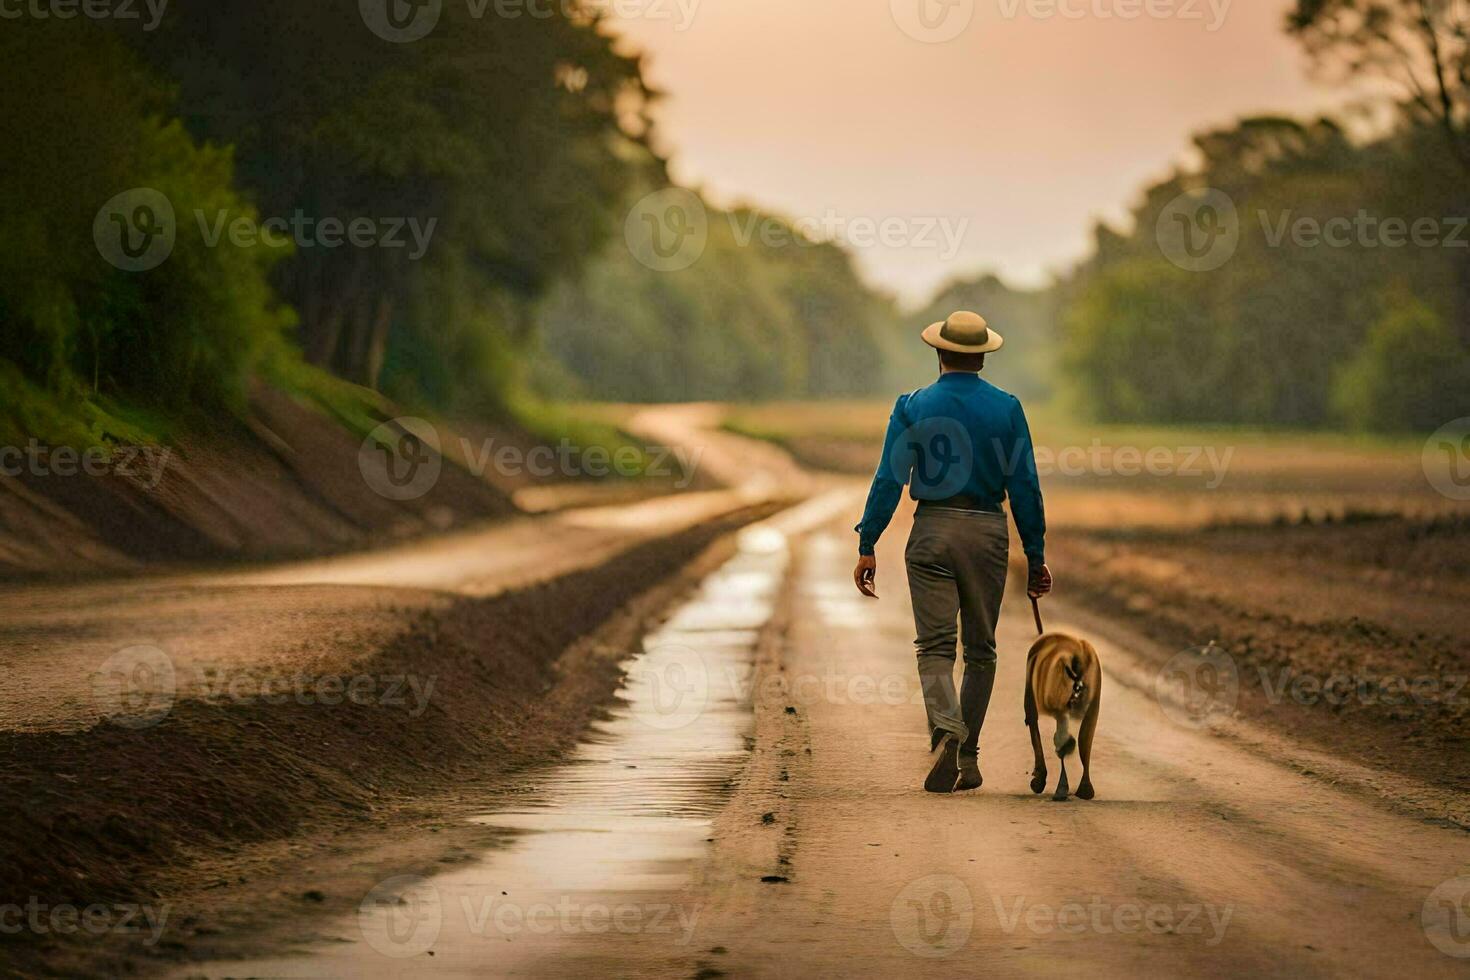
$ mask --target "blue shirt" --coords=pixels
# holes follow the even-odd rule
[[[998,511],[1009,495],[1014,519],[1028,560],[1035,565],[1044,562],[1045,517],[1029,428],[1020,400],[971,373],[953,372],[943,374],[936,383],[899,397],[890,416],[881,460],[874,477],[862,521],[857,526],[860,555],[873,555],[876,543],[889,524],[906,484],[915,500],[942,500],[962,494]]]

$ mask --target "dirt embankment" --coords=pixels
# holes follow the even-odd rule
[[[461,599],[444,611],[421,615],[397,639],[355,667],[352,676],[324,675],[287,688],[176,702],[158,719],[142,714],[75,733],[0,733],[0,903],[88,906],[150,901],[209,885],[240,849],[310,831],[314,840],[390,822],[396,806],[462,781],[480,785],[549,759],[573,743],[617,684],[630,647],[584,650],[574,657],[563,656],[580,639],[637,609],[646,618],[671,597],[663,595],[679,570],[735,528],[775,509],[769,504],[633,548],[605,565],[492,599]],[[45,971],[59,962],[75,964],[79,949],[54,935],[3,936],[12,967]],[[191,932],[186,926],[144,952],[156,956],[187,956]],[[94,970],[99,949],[81,950]],[[109,964],[106,971],[128,967],[127,959]]]
[[[431,488],[408,499],[394,499],[372,487],[359,462],[364,439],[317,410],[261,384],[252,392],[248,422],[225,418],[207,432],[181,433],[173,445],[117,449],[109,460],[87,460],[73,451],[8,446],[0,481],[0,577],[90,574],[131,570],[150,563],[283,558],[333,552],[416,535],[514,511],[508,494],[451,459],[445,459]],[[385,401],[378,409],[384,422],[396,411]]]
[[[1239,691],[1235,709],[1356,759],[1460,791],[1470,791],[1470,578],[1470,518],[1415,519],[1385,516],[1340,522],[1211,527],[1187,533],[1153,530],[1057,534],[1048,552],[1066,595],[1107,616],[1123,619],[1170,650],[1185,651],[1214,643],[1229,659]]]

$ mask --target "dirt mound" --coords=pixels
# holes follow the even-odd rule
[[[306,692],[179,702],[149,726],[108,722],[81,732],[0,735],[0,880],[0,902],[88,905],[154,900],[246,844],[364,826],[399,801],[463,779],[482,780],[545,760],[572,743],[617,684],[628,649],[591,652],[570,663],[560,657],[574,642],[607,623],[734,528],[769,513],[764,506],[636,547],[603,566],[488,600],[460,600],[445,611],[418,615],[404,632],[347,676],[313,676]],[[21,955],[40,963],[63,950],[51,936],[30,936]]]
[[[1130,622],[1149,637],[1178,652],[1216,643],[1238,670],[1241,694],[1237,710],[1355,759],[1461,791],[1470,791],[1470,676],[1467,563],[1470,521],[1453,517],[1419,520],[1393,516],[1359,515],[1349,520],[1219,526],[1196,532],[1133,530],[1058,534],[1049,552],[1068,598]]]
[[[226,418],[208,433],[189,432],[170,446],[121,449],[92,472],[43,448],[35,465],[25,463],[17,476],[0,475],[0,577],[115,572],[151,563],[278,559],[332,552],[420,534],[514,511],[508,495],[448,459],[431,489],[414,499],[394,500],[375,491],[358,466],[363,439],[317,411],[269,387],[257,386],[252,396],[248,423]]]

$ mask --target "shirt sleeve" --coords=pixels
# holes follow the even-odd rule
[[[882,454],[875,473],[862,519],[855,529],[859,535],[859,554],[865,556],[873,555],[877,542],[890,523],[910,474],[896,472],[894,449],[906,428],[903,411],[908,395],[902,395],[896,402],[887,427]]]
[[[1011,502],[1012,515],[1022,542],[1025,555],[1031,564],[1044,563],[1044,543],[1046,527],[1043,498],[1040,490],[1032,440],[1027,419],[1019,400],[1013,399],[1011,423],[1011,440],[1005,470],[1007,492]]]

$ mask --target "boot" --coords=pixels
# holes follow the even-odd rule
[[[961,712],[968,734],[960,749],[958,790],[978,789],[984,782],[978,766],[978,741],[988,709],[995,681],[995,666],[979,667],[966,664],[960,692]]]

